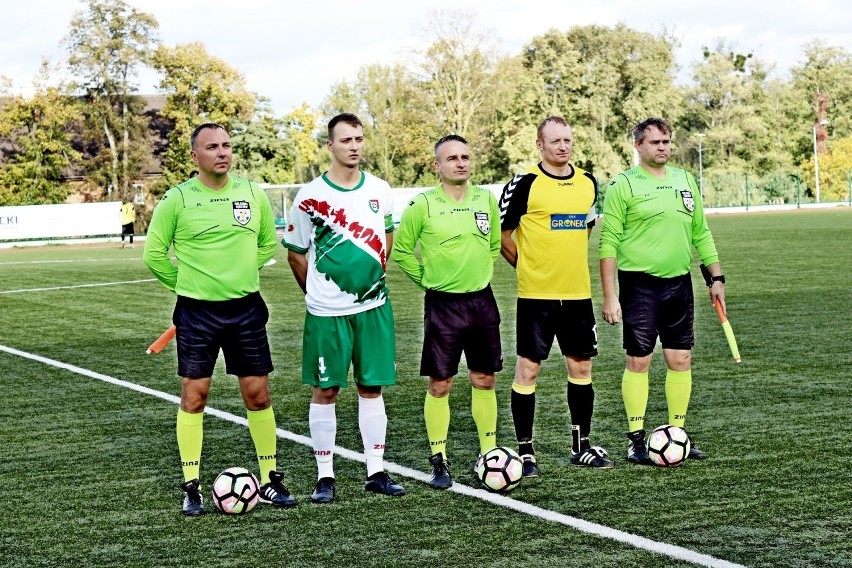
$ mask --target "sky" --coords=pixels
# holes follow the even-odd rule
[[[125,0],[132,7],[151,14],[158,20],[160,41],[169,46],[197,41],[205,44],[208,53],[225,61],[244,75],[248,89],[271,100],[272,107],[281,115],[304,103],[318,109],[335,82],[354,80],[361,66],[409,61],[415,51],[428,45],[430,36],[425,24],[436,10],[474,19],[475,29],[490,36],[499,53],[514,56],[534,37],[555,28],[563,31],[577,25],[625,26],[657,35],[666,31],[681,43],[675,51],[679,82],[689,81],[691,66],[701,59],[702,46],[715,46],[721,39],[741,53],[752,52],[765,63],[775,65],[775,76],[786,76],[791,66],[804,63],[803,46],[816,39],[852,52],[852,3],[847,0],[718,0],[711,2],[660,0],[651,3],[626,0],[442,0],[411,2],[404,0],[315,0],[304,3],[291,0]],[[4,31],[0,38],[0,75],[11,79],[15,93],[33,93],[32,82],[43,58],[57,64],[67,55],[60,46],[75,12],[83,11],[87,4],[77,0],[4,0],[0,19]],[[150,71],[136,78],[140,94],[156,93],[157,77]]]

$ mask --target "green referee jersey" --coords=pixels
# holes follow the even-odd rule
[[[457,202],[446,195],[440,186],[416,195],[405,209],[396,235],[391,257],[413,281],[422,288],[454,293],[472,292],[484,289],[492,281],[494,260],[500,255],[500,216],[498,204],[493,194],[486,189],[471,185],[463,202]],[[420,260],[414,254],[418,240],[420,244]]]
[[[158,280],[179,295],[202,300],[217,301],[243,297],[259,290],[259,269],[274,255],[276,244],[274,217],[268,197],[262,189],[245,179],[230,176],[226,186],[218,191],[212,190],[194,178],[168,190],[155,209],[148,229],[143,259]],[[176,268],[169,259],[169,249],[172,245],[178,262]]]
[[[702,202],[694,178],[684,170],[667,166],[664,179],[658,179],[639,165],[620,174],[610,182],[605,194],[604,213],[599,250],[599,258],[617,258],[618,270],[644,272],[658,277],[669,278],[686,274],[690,269],[694,245],[704,265],[718,262],[718,254],[704,215]]]

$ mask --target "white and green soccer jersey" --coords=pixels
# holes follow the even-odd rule
[[[217,301],[239,298],[260,290],[258,270],[275,254],[276,238],[273,212],[266,193],[250,181],[230,175],[228,183],[218,191],[208,188],[196,177],[168,190],[154,210],[147,234],[143,259],[154,275],[168,288],[179,295],[200,300]],[[178,263],[177,268],[170,260],[168,249],[173,246]]]
[[[306,288],[307,309],[312,315],[335,316],[355,314],[381,305],[387,300],[386,265],[388,255],[386,233],[393,232],[393,192],[386,182],[362,171],[361,181],[355,188],[347,189],[334,185],[325,174],[301,188],[295,197],[288,224],[282,243],[285,247],[308,257]]]

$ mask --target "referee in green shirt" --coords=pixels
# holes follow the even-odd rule
[[[424,415],[430,447],[432,474],[430,485],[438,490],[452,487],[446,448],[450,419],[449,394],[464,351],[472,389],[471,412],[479,434],[480,455],[496,446],[497,401],[494,388],[496,372],[502,370],[502,355],[499,330],[500,316],[490,285],[494,261],[500,254],[500,215],[496,198],[489,190],[468,184],[471,173],[470,150],[467,141],[459,135],[447,135],[435,144],[435,167],[441,181],[439,186],[415,196],[403,213],[391,257],[416,284],[426,291],[424,305],[424,337],[420,374],[429,377],[424,406]],[[418,241],[420,245],[420,260],[414,254]]]
[[[198,175],[168,190],[155,209],[148,229],[143,259],[158,280],[178,296],[172,320],[176,326],[178,375],[182,377],[181,397],[176,426],[177,440],[185,482],[180,487],[185,492],[182,513],[191,517],[205,513],[199,478],[203,431],[203,417],[214,368],[220,349],[224,355],[227,373],[237,376],[247,411],[248,428],[256,449],[261,482],[260,501],[280,507],[292,507],[297,503],[283,484],[283,474],[276,470],[276,423],[269,394],[268,375],[273,369],[266,330],[269,311],[259,292],[259,270],[274,254],[277,243],[272,209],[266,193],[252,182],[229,174],[232,161],[231,138],[221,125],[206,122],[195,129],[190,138],[191,156],[199,171]],[[172,246],[178,262],[177,267],[170,261],[169,250]]]
[[[694,344],[694,304],[690,270],[694,247],[713,277],[710,293],[711,302],[719,301],[725,309],[724,277],[721,273],[716,248],[704,215],[702,201],[693,176],[686,171],[666,165],[670,157],[672,127],[662,118],[649,118],[635,126],[632,133],[640,164],[618,175],[607,187],[599,252],[603,296],[602,319],[613,325],[624,319],[623,345],[626,352],[626,366],[622,381],[622,392],[628,423],[628,462],[636,464],[651,464],[645,441],[644,421],[649,391],[649,371],[654,348],[659,337],[667,367],[665,388],[670,424],[684,427],[692,387],[691,350]],[[703,460],[707,455],[693,444],[688,457]],[[616,293],[616,271],[620,292]]]

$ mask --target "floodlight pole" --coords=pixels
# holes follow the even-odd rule
[[[820,194],[819,171],[818,153],[817,140],[817,125],[813,125],[813,136],[814,158],[815,186],[815,199],[818,204],[820,201]]]
[[[814,162],[815,184],[815,199],[816,203],[820,203],[820,192],[819,169],[818,150],[817,133],[817,129],[828,124],[828,120],[823,119],[823,120],[817,122],[813,127]]]

